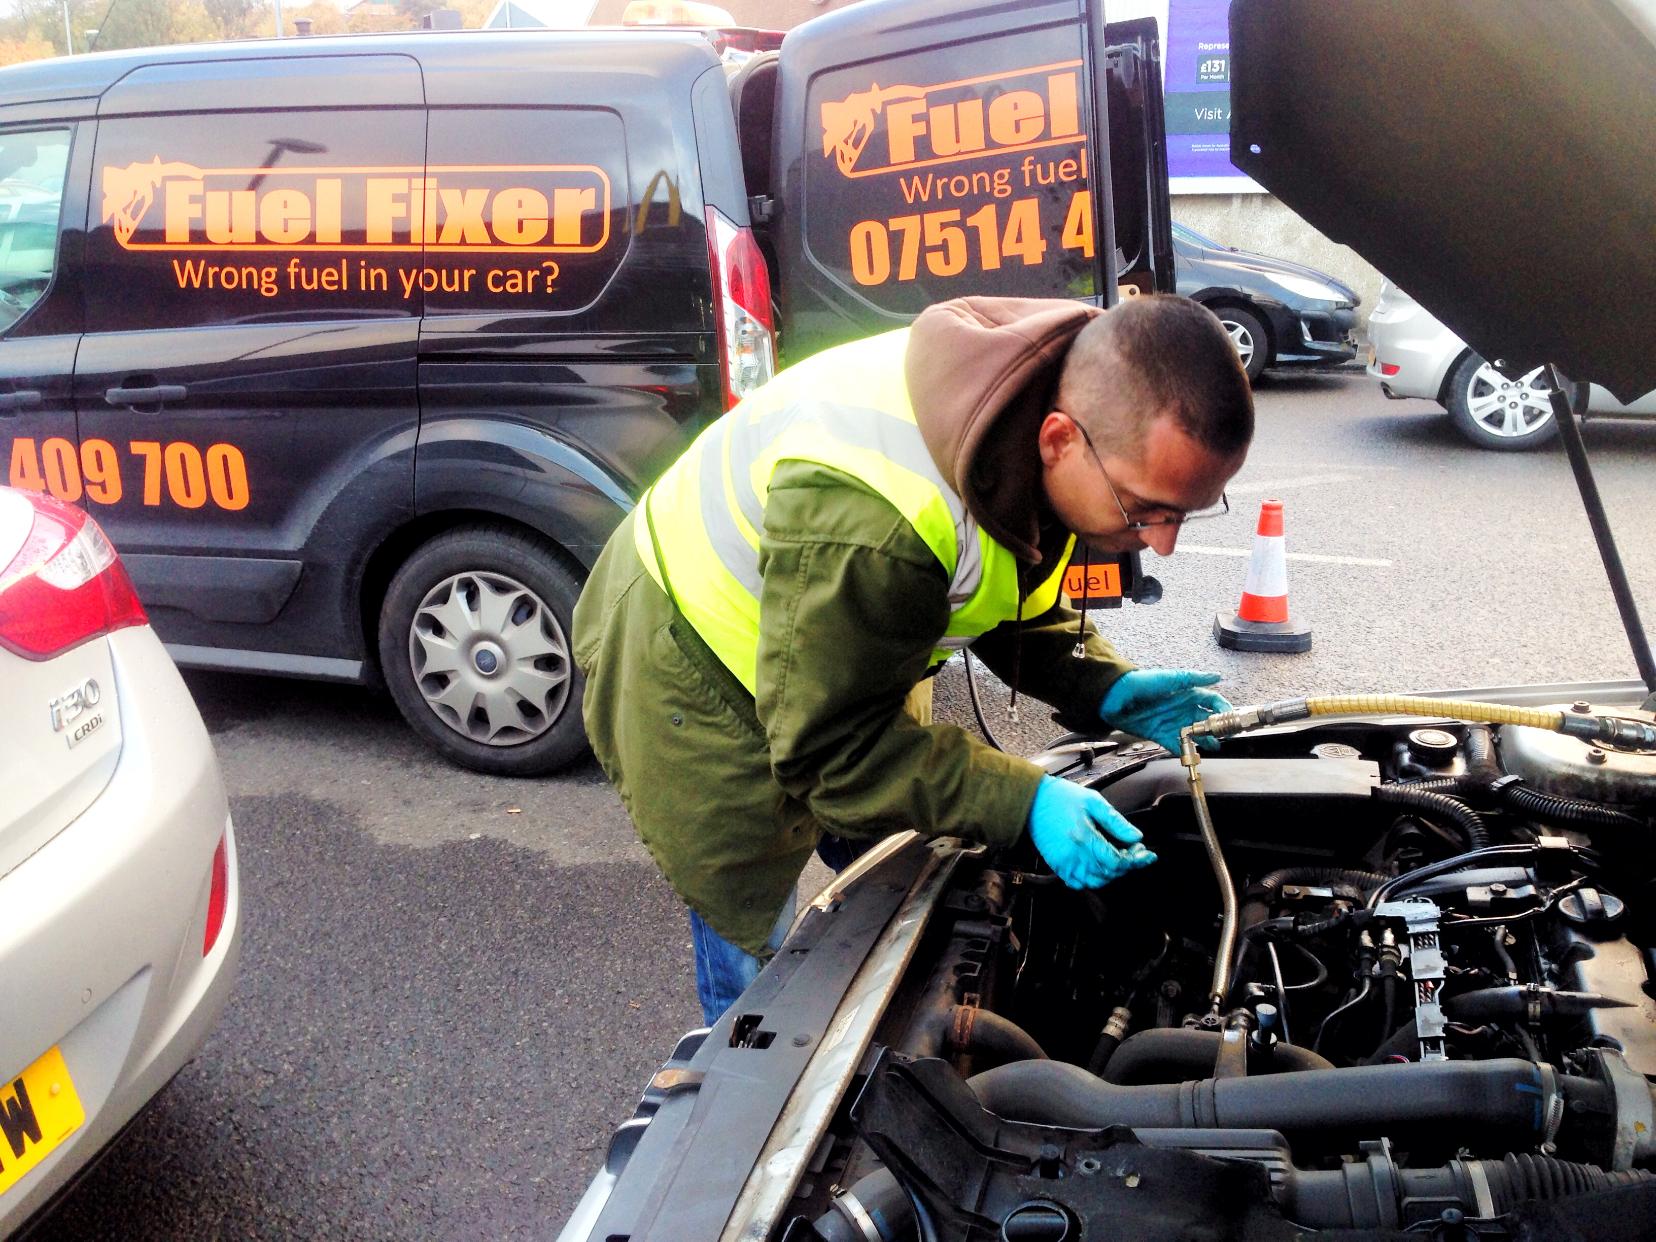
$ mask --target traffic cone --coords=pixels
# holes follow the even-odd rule
[[[1233,614],[1217,613],[1213,626],[1215,638],[1222,647],[1243,651],[1294,653],[1309,651],[1312,643],[1311,627],[1289,612],[1282,502],[1268,499],[1262,503],[1246,579],[1238,608]]]

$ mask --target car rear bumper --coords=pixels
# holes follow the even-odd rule
[[[0,1198],[0,1236],[31,1216],[98,1154],[202,1046],[227,1001],[239,954],[239,900],[235,837],[217,764],[202,719],[174,667],[151,630],[142,626],[109,636],[124,740],[116,772],[94,805],[0,881],[0,974],[10,1006],[0,1037],[0,1073],[6,1081],[51,1049],[58,1048],[86,1115],[83,1123]],[[227,875],[222,927],[208,953],[203,951],[215,852],[223,840]],[[12,1159],[13,1149],[0,1143],[0,1160]]]
[[[1383,298],[1367,321],[1371,350],[1366,373],[1380,380],[1388,397],[1439,400],[1450,368],[1465,348],[1461,341],[1419,305],[1408,300],[1390,304]]]

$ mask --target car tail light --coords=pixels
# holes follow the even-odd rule
[[[207,911],[202,953],[204,957],[211,952],[223,927],[228,893],[228,876],[226,839],[222,837],[213,856],[211,882]]]
[[[774,372],[774,329],[768,269],[761,250],[750,229],[736,226],[714,208],[707,208],[707,228],[718,325],[725,405],[728,409],[769,380]]]
[[[1394,376],[1398,374],[1400,370],[1400,364],[1391,364],[1381,363],[1379,368],[1382,375],[1388,377]]]
[[[148,621],[130,579],[100,527],[84,511],[43,495],[29,494],[25,497],[34,510],[31,528],[16,556],[0,572],[0,645],[29,660],[45,660],[89,640],[125,627],[144,624]]]

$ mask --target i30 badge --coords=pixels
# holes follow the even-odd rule
[[[59,733],[68,731],[67,745],[73,747],[99,728],[105,722],[102,713],[86,714],[94,710],[101,699],[101,689],[97,681],[89,678],[85,682],[55,699],[49,705],[53,731]]]

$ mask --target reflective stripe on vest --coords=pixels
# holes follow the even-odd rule
[[[895,506],[949,574],[949,622],[932,655],[937,662],[1018,613],[1018,561],[981,528],[950,484],[940,475],[919,431],[903,379],[907,328],[825,351],[785,370],[703,432],[645,495],[649,521],[633,522],[638,552],[651,577],[670,591],[687,620],[749,691],[756,693],[760,581],[758,551],[770,484],[779,462],[796,459],[829,467],[857,479]],[[1069,546],[1057,567],[1021,604],[1024,615],[1040,615],[1056,602]],[[669,582],[662,581],[650,532],[653,527]]]

